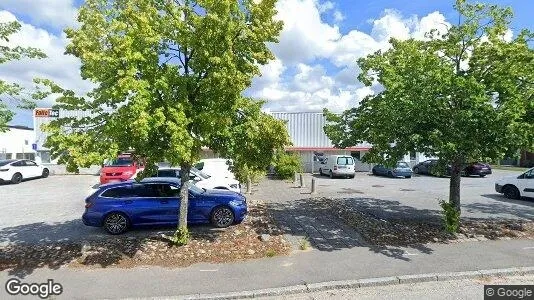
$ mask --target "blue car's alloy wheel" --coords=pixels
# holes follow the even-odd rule
[[[128,229],[129,224],[128,220],[123,214],[119,213],[110,213],[106,218],[104,222],[104,228],[111,234],[120,234],[124,232]]]
[[[211,220],[213,225],[217,227],[222,228],[230,226],[234,221],[234,214],[232,210],[230,208],[226,207],[218,207],[213,211]]]

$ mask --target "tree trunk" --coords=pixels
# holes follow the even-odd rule
[[[449,203],[453,204],[457,211],[461,212],[460,205],[460,190],[462,162],[454,161],[451,167],[451,172],[449,198]]]
[[[182,163],[180,167],[181,167],[180,172],[181,181],[180,192],[180,197],[179,216],[178,229],[187,229],[187,225],[188,203],[188,198],[189,184],[191,165],[186,163]],[[185,230],[181,232],[186,232]]]

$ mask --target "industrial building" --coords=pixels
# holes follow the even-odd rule
[[[286,121],[288,131],[292,141],[293,145],[285,150],[296,152],[301,156],[303,167],[305,172],[318,171],[318,161],[314,158],[318,155],[340,154],[353,156],[356,160],[356,170],[361,171],[370,171],[371,165],[360,162],[372,145],[365,143],[342,149],[335,148],[324,132],[323,128],[326,124],[326,120],[323,114],[319,112],[296,112],[292,113],[284,112],[272,112],[271,115],[278,119]],[[88,113],[84,111],[73,111],[55,110],[47,109],[36,109],[34,112],[34,119],[35,137],[32,141],[35,145],[33,153],[44,163],[56,163],[50,157],[50,150],[43,146],[46,139],[46,133],[43,132],[41,126],[58,117],[75,117],[79,118],[88,116]],[[407,154],[404,160],[413,164],[428,159],[422,154],[414,152],[410,154]],[[202,155],[205,158],[218,156],[207,148]]]
[[[33,128],[22,126],[8,126],[8,130],[4,132],[0,132],[0,160],[5,159],[30,159],[35,160],[36,156],[35,145],[33,145],[35,140],[35,134]]]

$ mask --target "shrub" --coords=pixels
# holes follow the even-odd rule
[[[293,178],[294,174],[301,171],[302,167],[300,157],[297,153],[290,153],[282,152],[277,155],[275,163],[275,172],[277,176],[281,179],[289,179]]]
[[[458,230],[460,223],[460,211],[459,211],[455,208],[453,204],[450,203],[443,200],[440,200],[439,202],[442,209],[443,219],[446,231],[450,233],[456,233]]]
[[[306,237],[302,238],[299,242],[299,246],[300,250],[306,250],[310,248],[311,246],[310,242],[309,241],[308,237]]]

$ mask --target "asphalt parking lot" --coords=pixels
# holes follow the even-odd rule
[[[28,180],[17,185],[5,184],[0,185],[0,245],[11,242],[26,243],[66,240],[80,240],[106,237],[107,235],[102,229],[84,226],[80,219],[84,209],[84,200],[98,181],[98,177],[89,175],[70,176],[53,176],[43,179]],[[377,214],[385,213],[397,214],[401,217],[412,216],[418,213],[439,212],[438,198],[447,199],[448,191],[448,179],[423,176],[417,176],[410,179],[401,179],[373,176],[366,173],[358,173],[354,179],[332,179],[315,175],[317,182],[318,196],[348,198],[355,207],[373,211]],[[471,177],[462,179],[462,213],[464,217],[487,218],[517,218],[534,219],[534,200],[509,200],[494,191],[495,178],[518,173],[496,170],[493,174],[485,178]],[[311,175],[305,175],[307,187],[299,189],[287,187],[287,192],[274,192],[269,185],[261,184],[259,194],[263,199],[270,198],[274,201],[288,201],[307,198],[311,181]],[[134,235],[153,234],[153,230],[139,230],[128,233]]]
[[[373,175],[363,172],[358,172],[354,179],[337,178],[333,179],[315,174],[318,196],[341,198],[354,198],[353,205],[361,205],[374,210],[379,213],[389,209],[393,211],[401,207],[412,208],[419,211],[440,210],[438,199],[448,200],[449,188],[449,177],[415,176],[408,178],[391,178]],[[461,182],[462,217],[479,218],[509,218],[534,219],[534,199],[510,200],[495,192],[494,185],[496,179],[505,176],[522,174],[521,172],[500,170],[493,170],[493,174],[483,177],[462,177]],[[306,176],[307,186],[310,187],[311,177]],[[358,197],[363,199],[358,201]]]

